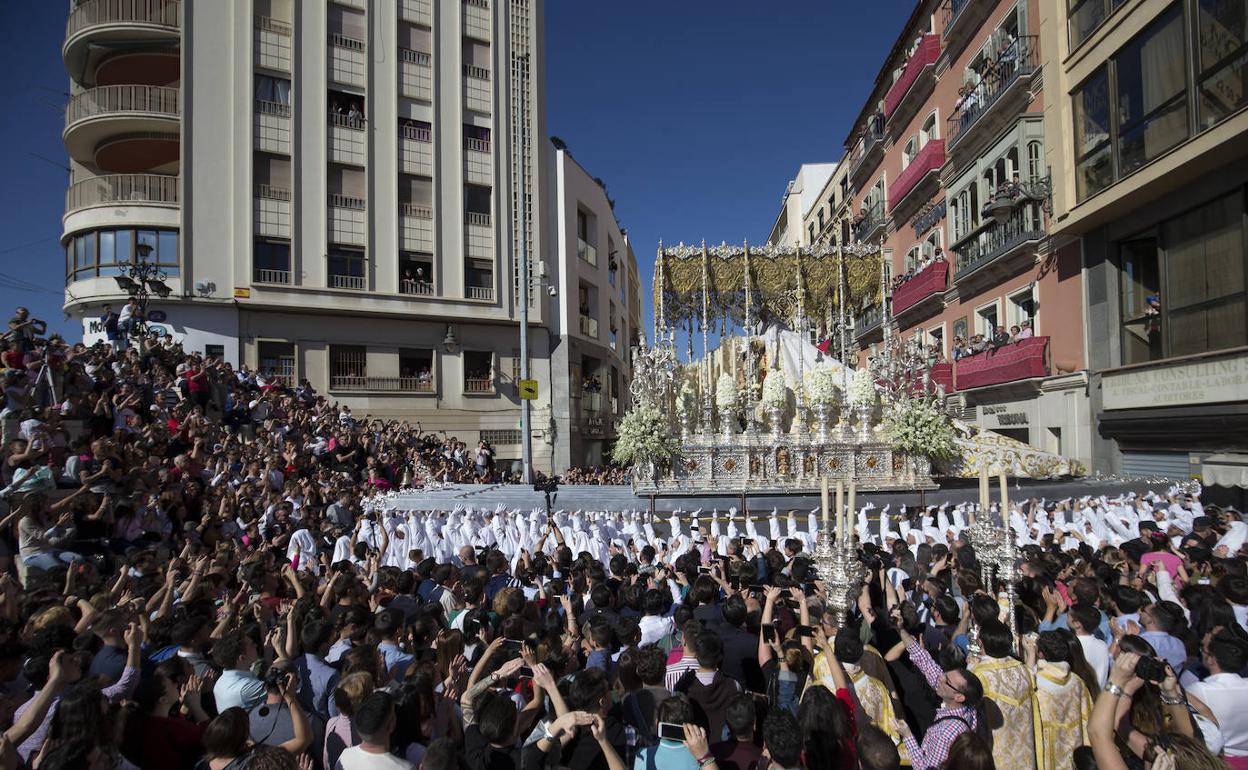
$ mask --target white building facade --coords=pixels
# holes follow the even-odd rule
[[[98,338],[98,318],[105,301],[117,307],[126,299],[116,279],[134,259],[158,263],[172,294],[149,303],[149,319],[187,347],[312,385],[359,414],[405,417],[471,442],[481,436],[494,442],[502,459],[519,458],[519,235],[536,274],[549,251],[546,185],[542,0],[85,0],[71,4],[63,52],[71,87],[63,137],[72,168],[63,226],[67,266],[66,312],[83,320],[86,341]],[[553,458],[548,297],[537,287],[529,289],[530,361],[542,395],[534,408],[535,466],[544,469]]]

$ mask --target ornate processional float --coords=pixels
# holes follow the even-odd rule
[[[851,346],[850,318],[857,310],[876,304],[887,314],[882,244],[859,244],[812,249],[766,246],[680,246],[659,250],[654,274],[655,337],[652,347],[643,340],[633,353],[632,409],[621,423],[613,459],[633,466],[633,483],[637,494],[811,493],[826,479],[855,484],[860,491],[934,490],[931,461],[954,455],[954,432],[938,403],[944,394],[933,384],[921,349],[895,339],[885,317],[885,342],[868,367],[853,371],[841,362],[857,354]],[[818,349],[809,343],[812,333],[830,341]],[[684,363],[677,352],[680,334],[687,345]]]

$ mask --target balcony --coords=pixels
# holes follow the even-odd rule
[[[329,49],[328,76],[331,81],[358,87],[364,87],[366,83],[366,42],[335,33],[329,35]]]
[[[255,268],[253,271],[253,283],[288,285],[290,284],[291,274],[290,270],[284,270],[261,268]]]
[[[929,301],[935,298],[941,298],[948,285],[948,261],[941,260],[932,263],[895,289],[892,295],[892,309],[895,317],[900,317],[910,311],[915,311],[916,317],[921,309],[938,310],[941,303]]]
[[[465,137],[464,142],[464,164],[465,178],[467,182],[487,186],[492,186],[494,181],[493,176],[493,160],[491,154],[491,142],[487,139]]]
[[[361,391],[415,393],[432,393],[434,390],[432,380],[413,377],[381,377],[359,376],[330,376],[330,391]]]
[[[940,186],[939,173],[945,162],[944,139],[931,139],[922,147],[906,168],[902,170],[890,187],[890,214],[895,222],[903,222],[923,204],[927,203]]]
[[[432,0],[399,0],[399,15],[402,20],[428,27],[432,27]]]
[[[582,413],[586,416],[600,416],[602,409],[602,395],[601,391],[582,390]]]
[[[885,94],[884,103],[884,112],[889,125],[905,125],[931,89],[935,82],[934,71],[936,61],[940,56],[941,44],[939,36],[932,34],[924,36],[909,60],[905,64],[899,77]]]
[[[957,390],[962,391],[1049,376],[1049,337],[1033,337],[955,361],[954,378]]]
[[[993,4],[990,0],[946,0],[941,7],[942,15],[942,40],[945,57],[950,61],[955,60],[974,35]]]
[[[1026,36],[1013,41],[987,76],[983,76],[963,106],[947,119],[946,137],[951,161],[966,158],[968,162],[1011,121],[1028,107],[1028,86],[1041,65],[1037,36]]]
[[[488,42],[491,38],[491,17],[489,0],[464,0],[464,34],[469,37]]]
[[[579,330],[581,334],[592,339],[598,340],[598,333],[599,329],[598,320],[585,314],[579,314]]]
[[[494,288],[491,286],[469,286],[466,290],[467,299],[477,300],[494,301]]]
[[[469,377],[464,379],[464,392],[473,394],[494,393],[494,388],[492,378],[486,377]]]
[[[884,128],[882,115],[875,114],[869,119],[867,127],[862,138],[861,152],[852,160],[849,173],[850,181],[856,188],[860,186],[865,178],[877,167],[884,154]]]
[[[330,243],[365,246],[367,236],[366,213],[367,205],[365,199],[341,194],[330,194],[328,198],[329,214],[328,232]]]
[[[465,108],[487,115],[492,113],[492,99],[489,69],[471,64],[463,64]]]
[[[578,238],[577,245],[577,255],[581,260],[592,267],[597,268],[597,252],[595,247],[582,239]]]
[[[1016,207],[1006,223],[1000,225],[989,215],[985,224],[953,243],[950,248],[956,253],[954,281],[959,288],[972,292],[978,287],[1021,272],[1034,264],[1038,245],[1047,235],[1040,204],[1034,201],[1028,201]]]
[[[289,104],[259,100],[255,102],[254,135],[255,149],[270,153],[290,155],[291,150],[291,109]]]
[[[120,174],[96,177],[80,180],[71,185],[66,193],[65,210],[66,216],[78,211],[99,206],[157,206],[177,208],[179,204],[179,177],[151,174]]]
[[[432,101],[432,63],[430,54],[426,52],[403,48],[399,48],[400,73],[399,71],[400,92],[403,96],[413,99],[428,102]]]
[[[264,184],[256,185],[255,206],[255,234],[260,236],[287,239],[291,238],[291,191],[286,188]]]
[[[292,30],[288,23],[258,14],[255,18],[255,34],[254,43],[257,66],[277,71],[290,72],[291,68]]]
[[[366,161],[366,139],[365,124],[362,118],[331,112],[328,116],[328,134],[329,158],[331,162],[363,167]]]
[[[140,142],[144,137],[161,138],[177,133],[180,115],[180,89],[145,85],[114,85],[92,88],[73,95],[65,108],[64,144],[70,157],[80,162],[94,164],[98,147],[107,139],[122,136],[133,137]]]
[[[401,279],[399,288],[401,294],[424,296],[435,296],[436,292],[432,282],[412,279]]]
[[[366,280],[364,276],[347,275],[339,274],[329,274],[328,281],[329,288],[337,289],[358,290],[364,290],[366,287]]]
[[[76,79],[92,70],[92,56],[102,58],[115,44],[124,43],[135,48],[148,47],[162,42],[175,46],[180,36],[181,0],[85,0],[74,5],[69,13],[62,53],[66,69]]]
[[[930,368],[930,381],[933,389],[938,385],[942,387],[946,395],[955,392],[954,377],[954,364],[947,362],[933,364]]]
[[[852,227],[855,240],[860,241],[873,241],[877,235],[881,234],[886,223],[882,201],[875,201],[867,206],[862,212],[861,217],[854,222]]]
[[[400,202],[399,207],[401,234],[401,249],[407,251],[430,252],[434,251],[434,213],[431,205],[418,203]]]
[[[489,213],[477,212],[465,212],[467,257],[472,258],[493,261],[494,255],[494,235],[492,225],[492,218]]]
[[[877,335],[882,335],[882,326],[883,316],[881,305],[877,304],[867,308],[857,316],[854,323],[855,337],[860,341],[865,341]]]
[[[433,151],[431,133],[430,129],[414,126],[401,126],[399,132],[399,149],[400,171],[404,173],[431,178],[433,174]]]

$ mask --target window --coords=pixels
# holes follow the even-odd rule
[[[1199,101],[1199,119],[1202,128],[1208,128],[1248,104],[1248,91],[1244,90],[1248,77],[1248,6],[1238,0],[1197,0],[1197,19],[1199,59],[1196,66]]]
[[[976,333],[989,337],[994,333],[998,326],[998,307],[996,302],[992,303],[976,310],[977,325]]]
[[[932,112],[924,122],[919,135],[919,147],[921,148],[926,145],[928,141],[935,139],[939,139],[939,132],[936,112]]]
[[[465,392],[485,392],[493,389],[493,354],[487,351],[464,351],[463,356],[465,381],[464,386]]]
[[[328,282],[330,288],[365,289],[366,263],[363,251],[346,249],[339,247],[331,247],[328,257]]]
[[[491,194],[491,187],[469,184],[465,184],[465,211],[470,214],[480,214],[488,216],[492,213]]]
[[[1242,191],[1213,201],[1162,223],[1155,230],[1119,244],[1123,364],[1128,364],[1224,349],[1248,344],[1248,306],[1246,302],[1244,235],[1244,203]]]
[[[903,150],[902,159],[902,169],[907,168],[913,161],[917,154],[919,146],[919,141],[917,137],[911,137],[907,142]]]
[[[258,101],[283,106],[289,108],[291,103],[290,96],[291,80],[283,78],[278,78],[265,75],[256,75],[255,85],[256,89],[255,97]]]
[[[818,211],[818,228],[821,233],[825,225],[825,215],[824,210],[821,206]]]
[[[929,348],[929,362],[934,363],[945,355],[944,336],[944,325],[943,323],[927,329],[927,340]]]
[[[433,259],[431,254],[415,252],[401,252],[400,257],[400,293],[409,294],[433,294]]]
[[[257,346],[257,367],[260,374],[276,379],[280,384],[288,387],[294,385],[296,377],[295,358],[295,347],[293,343],[289,343],[273,341],[260,341]]]
[[[254,282],[271,283],[288,283],[290,279],[290,243],[286,241],[276,241],[261,239],[257,239],[254,246],[253,259],[253,278]]]
[[[1113,180],[1113,171],[1110,147],[1110,116],[1108,67],[1102,67],[1074,91],[1074,148],[1076,159],[1076,186],[1077,198],[1082,201],[1108,186]]]
[[[258,197],[273,198],[285,200],[290,200],[291,178],[290,158],[286,157],[257,152],[254,157],[253,170],[253,179]]]
[[[522,443],[521,432],[517,429],[487,429],[480,431],[480,440],[484,441],[496,447],[500,445],[518,445]]]
[[[1114,56],[1113,61],[1117,81],[1119,177],[1127,175],[1188,137],[1186,104],[1186,65],[1183,18],[1180,5],[1175,4]]]
[[[1033,183],[1047,175],[1043,174],[1043,150],[1041,142],[1037,141],[1030,141],[1027,146],[1027,167],[1028,181]]]
[[[921,251],[921,247],[916,245],[907,252],[905,259],[905,269],[906,273],[914,273],[922,258]]]
[[[1124,0],[1068,0],[1068,26],[1069,46],[1072,51],[1088,38],[1107,16],[1111,6],[1115,8]]]
[[[925,258],[932,259],[938,254],[943,254],[942,243],[942,230],[936,227],[927,237],[923,245],[923,253]]]
[[[125,265],[141,258],[146,262],[157,264],[167,277],[176,277],[179,273],[179,255],[178,232],[174,230],[109,229],[76,234],[66,244],[66,276],[68,282],[101,276],[105,277],[123,275]],[[141,253],[141,249],[149,251],[144,258]]]
[[[481,260],[471,260],[466,269],[467,286],[470,288],[491,288],[493,285],[493,264],[489,262]]]
[[[813,222],[808,225],[808,232],[809,242],[814,242],[815,238],[815,226]]]
[[[400,389],[409,390],[432,390],[433,374],[433,349],[399,349],[399,365]]]
[[[465,148],[485,152],[490,152],[491,135],[491,131],[488,127],[465,124],[463,126],[464,134]]]
[[[367,377],[367,354],[365,346],[347,345],[330,345],[329,349],[330,367],[330,388],[361,387],[363,379]]]
[[[1032,286],[1008,296],[1008,325],[1013,326],[1021,326],[1025,320],[1031,325],[1034,331],[1036,311],[1036,304]]]

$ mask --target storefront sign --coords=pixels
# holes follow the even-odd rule
[[[990,404],[980,405],[978,409],[979,417],[978,423],[985,428],[991,429],[997,427],[1026,426],[1031,423],[1031,412],[1034,408],[1034,402],[1011,402],[1013,403]]]
[[[1244,400],[1248,395],[1248,354],[1241,353],[1235,356],[1219,359],[1204,359],[1190,362],[1115,373],[1106,373],[1102,378],[1103,408],[1108,410],[1174,406]]]

